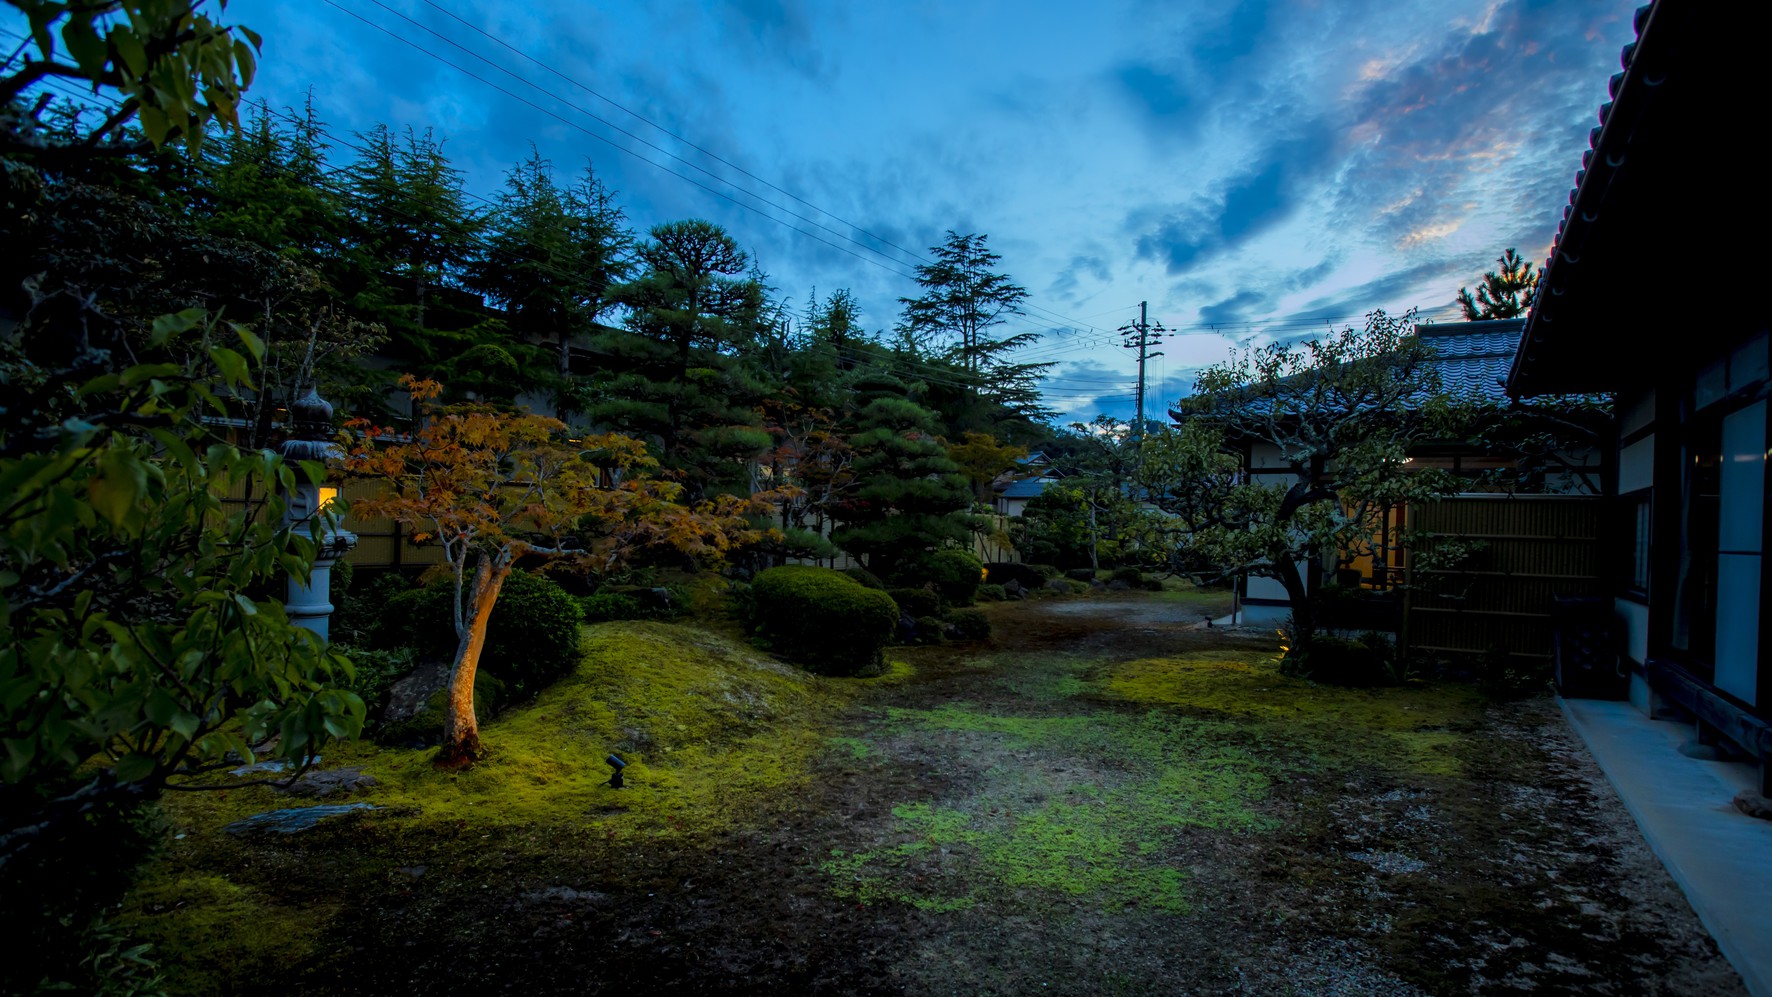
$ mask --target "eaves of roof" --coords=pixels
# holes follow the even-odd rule
[[[1749,323],[1763,323],[1763,255],[1747,249],[1769,224],[1766,186],[1752,174],[1753,156],[1729,135],[1730,121],[1746,122],[1763,91],[1763,48],[1772,24],[1767,5],[1655,1],[1635,11],[1635,39],[1620,52],[1621,72],[1613,75],[1569,196],[1507,384],[1512,396],[1609,391],[1681,374]]]

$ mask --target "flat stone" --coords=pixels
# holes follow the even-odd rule
[[[223,830],[238,835],[262,832],[293,834],[309,830],[318,825],[324,819],[358,810],[377,809],[370,803],[358,802],[349,804],[325,805],[277,810],[253,815],[227,825]]]
[[[1372,866],[1377,871],[1389,874],[1407,874],[1421,871],[1428,867],[1425,862],[1403,854],[1391,852],[1350,852],[1350,858]]]
[[[285,772],[289,767],[289,763],[282,760],[264,760],[230,770],[231,774],[237,776],[242,776]],[[320,757],[316,755],[313,760],[315,764],[319,763]]]
[[[585,890],[583,891],[564,886],[552,886],[538,890],[530,891],[524,894],[524,898],[531,902],[551,901],[573,903],[599,902],[606,899],[606,894],[596,891]]]
[[[336,769],[308,772],[289,787],[277,787],[280,791],[291,795],[315,798],[322,798],[338,793],[349,793],[377,785],[375,777],[363,773],[360,767],[345,767]]]

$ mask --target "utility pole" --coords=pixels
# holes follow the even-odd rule
[[[1123,326],[1119,330],[1125,337],[1123,345],[1127,348],[1136,350],[1138,367],[1137,380],[1136,412],[1134,430],[1134,438],[1141,441],[1145,431],[1146,364],[1149,359],[1164,355],[1160,352],[1151,349],[1160,339],[1165,330],[1159,321],[1151,324],[1148,319],[1147,302],[1140,301],[1140,317],[1137,323]]]

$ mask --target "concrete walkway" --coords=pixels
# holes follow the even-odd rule
[[[1772,822],[1748,817],[1734,808],[1730,801],[1739,790],[1757,788],[1757,771],[1748,764],[1695,760],[1677,750],[1694,736],[1690,725],[1651,720],[1629,703],[1573,699],[1561,701],[1566,716],[1614,787],[1650,844],[1754,997],[1772,997]]]

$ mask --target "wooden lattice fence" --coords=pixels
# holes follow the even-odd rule
[[[1478,655],[1497,650],[1520,656],[1547,658],[1551,656],[1551,609],[1553,597],[1603,595],[1597,539],[1601,500],[1584,496],[1543,496],[1467,495],[1411,507],[1409,519],[1414,542],[1409,561],[1404,643],[1411,649],[1453,655]],[[1431,570],[1418,564],[1449,541],[1473,543],[1477,549],[1456,566]]]

